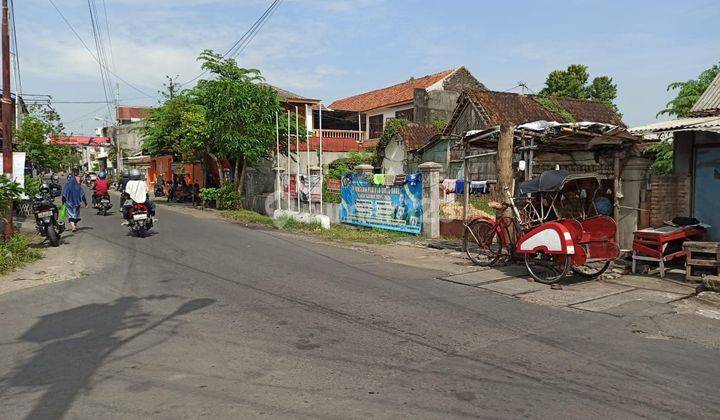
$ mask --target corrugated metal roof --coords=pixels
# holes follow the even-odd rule
[[[690,115],[700,116],[699,114],[707,114],[709,111],[713,115],[720,115],[720,72],[718,74],[698,100],[690,110]]]
[[[720,116],[712,116],[708,117],[695,117],[681,118],[632,128],[627,130],[634,134],[639,134],[657,132],[681,131],[694,130],[720,131]]]

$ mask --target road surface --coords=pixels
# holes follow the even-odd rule
[[[285,418],[521,418],[720,418],[720,353],[686,341],[644,338],[628,330],[619,318],[539,306],[478,289],[436,280],[445,273],[390,264],[377,257],[344,249],[167,210],[160,206],[157,233],[142,240],[128,235],[117,214],[103,217],[84,209],[81,231],[65,241],[94,267],[82,278],[0,295],[0,401],[3,419],[214,418],[280,417]]]

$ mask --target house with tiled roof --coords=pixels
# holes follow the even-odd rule
[[[437,119],[446,120],[451,116],[456,101],[462,91],[467,88],[484,89],[486,88],[463,66],[420,77],[412,77],[404,82],[334,101],[329,107],[334,112],[343,112],[347,121],[357,121],[358,129],[363,132],[366,138],[372,139],[379,138],[388,120],[395,118],[403,118],[415,123],[428,124]],[[348,118],[347,113],[355,114]]]

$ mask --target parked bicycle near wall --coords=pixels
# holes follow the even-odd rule
[[[617,228],[615,220],[598,211],[596,204],[606,198],[601,195],[601,178],[595,174],[573,174],[560,170],[543,172],[539,177],[521,184],[520,191],[524,198],[523,217],[508,189],[503,190],[507,200],[503,203],[491,202],[490,206],[501,214],[510,209],[512,216],[502,215],[496,218],[475,218],[465,225],[463,244],[468,257],[477,265],[488,266],[509,262],[514,256],[522,256],[530,275],[537,281],[548,284],[558,282],[571,270],[579,276],[590,278],[597,277],[607,270],[612,260],[619,256],[619,249],[615,241]],[[569,217],[569,209],[576,213]]]

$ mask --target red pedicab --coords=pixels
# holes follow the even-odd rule
[[[530,274],[535,280],[547,284],[555,283],[563,278],[569,270],[583,277],[592,278],[601,275],[620,254],[615,239],[617,224],[611,217],[598,213],[596,205],[597,194],[601,187],[600,178],[594,174],[571,174],[566,171],[544,171],[540,176],[520,185],[521,198],[513,199],[508,192],[508,203],[490,203],[495,210],[513,209],[513,218],[502,216],[496,220],[475,220],[468,224],[465,237],[466,252],[475,263],[481,265],[493,265],[501,261],[508,261],[513,254],[523,255],[525,264]],[[515,200],[524,202],[520,211]],[[605,213],[610,208],[606,204]]]

